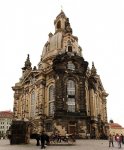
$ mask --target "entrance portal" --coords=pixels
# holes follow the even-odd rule
[[[68,133],[71,134],[75,134],[76,130],[76,126],[74,125],[69,125],[68,129]]]

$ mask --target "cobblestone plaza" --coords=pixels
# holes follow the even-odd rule
[[[109,149],[108,145],[109,145],[107,140],[77,140],[75,144],[73,145],[60,145],[58,144],[57,146],[53,145],[47,146],[46,149],[51,150],[114,150],[118,149],[118,147],[117,143],[114,143],[114,147],[112,148],[111,146]],[[31,144],[27,144],[23,145],[24,144],[18,145],[10,145],[9,140],[0,140],[0,150],[30,150],[28,149],[33,150],[40,150],[41,148],[40,146],[36,146],[36,142],[35,140],[31,140],[30,143]],[[124,149],[124,145],[123,144],[121,149]]]

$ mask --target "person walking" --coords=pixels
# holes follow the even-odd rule
[[[121,135],[121,141],[123,145],[124,143],[124,137],[122,133]]]
[[[122,140],[121,136],[118,134],[116,134],[116,140],[118,144],[118,147],[121,148],[121,144]]]
[[[46,136],[44,131],[43,130],[40,137],[41,141],[41,149],[45,149],[45,142]]]
[[[45,134],[45,139],[46,143],[44,144],[49,145],[50,143],[49,135],[47,134]]]
[[[38,134],[40,133],[36,134],[36,141],[37,141],[36,145],[39,146],[40,144],[40,134]]]
[[[109,147],[112,147],[110,146],[114,147],[113,141],[113,137],[110,133],[108,140],[109,138]]]
[[[119,148],[121,148],[122,138],[120,134],[119,137],[119,141],[118,142]]]
[[[66,142],[68,143],[69,138],[69,134],[67,132],[65,136],[66,138]]]

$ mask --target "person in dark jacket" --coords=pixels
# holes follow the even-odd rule
[[[45,134],[45,137],[46,145],[49,145],[50,143],[49,137],[48,134]]]
[[[44,148],[45,150],[45,142],[46,136],[44,131],[43,130],[40,137],[41,141],[41,149],[43,149]]]
[[[37,141],[36,145],[39,146],[40,144],[40,134],[36,134],[36,141]]]
[[[112,147],[110,146],[114,147],[113,140],[113,135],[110,134],[108,138],[109,142],[109,147]]]

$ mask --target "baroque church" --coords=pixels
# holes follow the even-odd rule
[[[62,135],[69,134],[74,134],[79,137],[84,138],[88,135],[92,138],[100,138],[108,135],[107,108],[107,100],[106,98],[108,95],[105,90],[101,81],[100,77],[97,73],[94,63],[92,63],[92,67],[90,69],[87,62],[84,58],[82,54],[82,48],[78,44],[78,37],[73,35],[73,31],[69,22],[69,18],[67,18],[65,14],[62,10],[54,21],[55,33],[49,33],[48,40],[45,44],[37,67],[36,66],[32,67],[29,54],[28,53],[27,58],[22,69],[22,75],[18,82],[12,87],[14,94],[14,102],[13,111],[14,115],[13,120],[27,120],[31,123],[30,130],[30,134],[38,133],[44,130],[46,132],[50,135],[50,134],[58,132]]]

